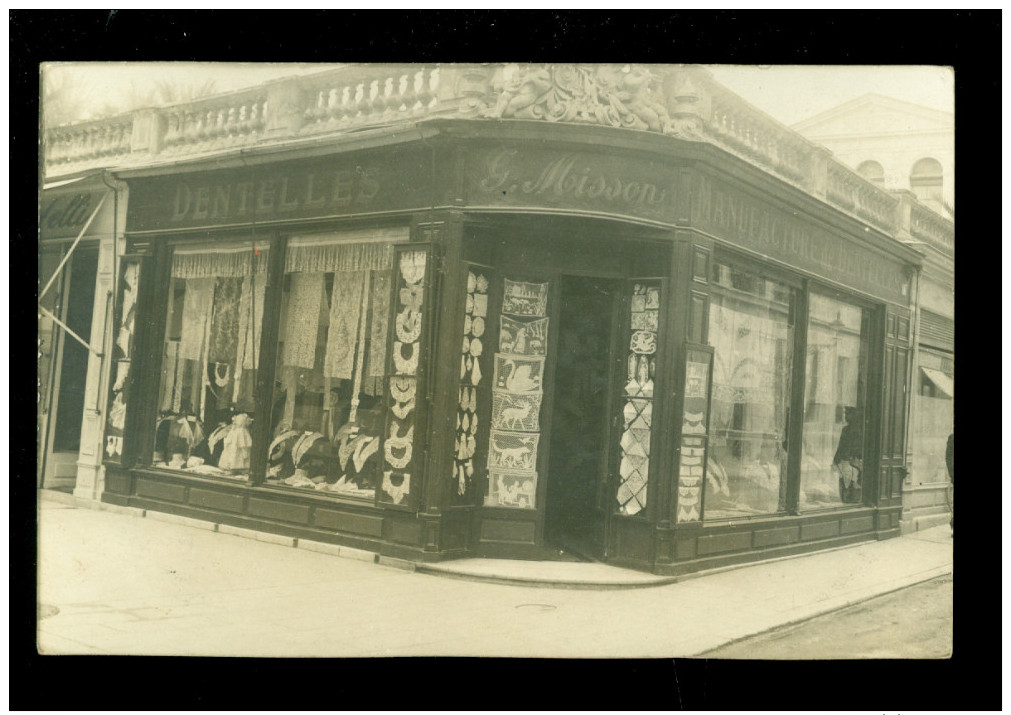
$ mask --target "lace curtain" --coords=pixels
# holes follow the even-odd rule
[[[217,245],[212,248],[191,249],[182,247],[176,248],[173,253],[172,276],[176,278],[240,277],[252,274],[265,275],[268,255],[268,248],[249,243]]]
[[[392,268],[393,256],[393,244],[332,244],[328,245],[290,245],[286,251],[285,273],[321,273],[354,272],[366,270],[388,270]]]

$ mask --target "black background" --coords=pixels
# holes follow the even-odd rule
[[[703,660],[502,660],[476,659],[304,660],[38,656],[35,646],[35,495],[33,419],[11,410],[10,708],[15,709],[485,710],[518,709],[858,710],[888,712],[919,710],[998,710],[1001,705],[1001,590],[1000,539],[1001,443],[985,428],[995,424],[992,396],[1000,357],[993,322],[972,321],[979,305],[992,316],[996,302],[983,302],[982,291],[1001,282],[995,272],[973,264],[1000,255],[1000,11],[799,12],[795,11],[618,12],[548,11],[133,11],[14,11],[9,12],[10,62],[10,267],[29,265],[37,242],[38,150],[39,63],[46,61],[613,61],[769,64],[939,64],[955,66],[961,250],[958,255],[959,298],[960,394],[955,421],[979,448],[960,454],[960,475],[969,474],[956,556],[954,657],[943,661],[758,662]],[[12,269],[11,304],[11,377],[30,363],[31,315]],[[35,402],[30,379],[13,379],[12,405]],[[970,344],[984,335],[992,338],[978,351]]]

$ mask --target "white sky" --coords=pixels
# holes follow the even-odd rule
[[[774,66],[706,65],[718,81],[776,119],[789,125],[871,92],[954,113],[953,71],[949,68],[933,66],[822,66],[780,65]],[[335,65],[312,64],[230,63],[68,63],[50,66],[53,73],[68,72],[89,97],[95,98],[96,108],[105,103],[113,104],[126,97],[132,83],[138,87],[162,79],[198,86],[213,78],[217,92],[224,92],[294,74],[324,70]]]

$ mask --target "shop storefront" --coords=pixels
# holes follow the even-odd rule
[[[667,574],[899,534],[910,342],[909,293],[917,256],[886,235],[713,146],[657,134],[529,121],[434,120],[295,155],[272,154],[119,172],[131,195],[115,325],[131,337],[118,354],[110,411],[123,415],[107,465],[104,500],[425,561],[474,555],[538,559],[562,549],[583,557]]]
[[[101,171],[45,185],[40,202],[37,385],[37,478],[39,487],[72,490],[79,497],[96,500],[101,493],[102,436],[105,413],[104,387],[108,378],[107,343],[111,341],[109,330],[115,267],[116,235],[121,235],[126,201],[114,186],[103,180]]]

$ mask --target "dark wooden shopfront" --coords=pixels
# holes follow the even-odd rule
[[[908,349],[908,251],[813,198],[708,145],[593,127],[444,120],[422,123],[422,136],[393,133],[370,148],[288,161],[259,157],[249,166],[210,171],[198,164],[165,177],[152,170],[123,177],[132,185],[128,236],[142,275],[136,355],[122,461],[109,462],[104,499],[307,539],[339,543],[415,560],[484,556],[533,559],[553,557],[561,550],[582,558],[668,573],[896,535],[900,511],[904,358]],[[427,252],[411,487],[402,504],[347,499],[264,484],[269,434],[254,424],[250,480],[243,483],[151,468],[154,375],[158,375],[172,241],[205,246],[253,234],[270,250],[258,404],[271,404],[278,313],[271,310],[287,238],[308,231],[332,232],[401,229],[407,240],[395,249]],[[867,470],[861,502],[819,512],[798,508],[799,461],[790,462],[782,513],[730,520],[706,520],[704,476],[687,467],[686,455],[706,464],[713,352],[707,333],[714,266],[736,260],[785,277],[803,302],[812,291],[839,296],[868,314],[867,436]],[[792,372],[791,442],[801,444],[804,371]],[[517,325],[541,343],[517,346]],[[798,319],[794,344],[804,348],[803,327]]]

